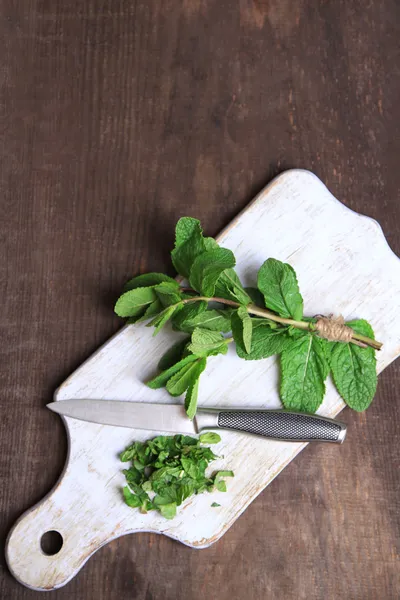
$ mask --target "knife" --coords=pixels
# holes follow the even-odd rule
[[[232,430],[262,436],[272,440],[304,442],[319,441],[342,443],[346,436],[346,425],[341,422],[321,416],[278,410],[214,408],[199,408],[193,421],[188,419],[182,405],[178,404],[156,404],[140,402],[81,399],[73,399],[54,402],[47,405],[49,409],[63,416],[99,424],[163,432],[169,432],[189,434],[197,434],[202,430]]]

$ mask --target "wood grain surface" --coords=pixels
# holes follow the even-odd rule
[[[112,313],[113,302],[126,278],[137,271],[168,270],[174,223],[183,213],[201,218],[209,235],[217,233],[274,175],[291,166],[312,169],[347,206],[378,219],[393,250],[400,255],[400,171],[397,165],[400,147],[399,68],[400,10],[397,0],[364,3],[357,0],[293,3],[286,0],[180,0],[123,2],[55,0],[7,1],[0,2],[0,240],[1,326],[0,367],[0,495],[2,540],[17,517],[53,486],[65,462],[66,436],[59,418],[44,409],[56,386],[121,325]],[[160,536],[141,534],[122,538],[101,549],[67,587],[52,593],[52,598],[159,600],[214,598],[312,599],[391,600],[400,596],[399,559],[400,494],[399,405],[400,364],[396,362],[381,375],[377,398],[366,414],[342,413],[349,426],[349,437],[338,458],[336,447],[309,446],[256,501],[217,544],[203,551],[193,550]],[[0,598],[24,600],[40,596],[14,582],[1,558]]]

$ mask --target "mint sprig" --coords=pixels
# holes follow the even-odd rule
[[[186,216],[177,222],[175,236],[175,247],[171,253],[174,266],[190,287],[161,273],[142,274],[130,280],[116,304],[115,311],[120,317],[127,317],[129,323],[146,320],[155,328],[155,335],[170,321],[174,330],[183,332],[190,335],[176,344],[162,358],[159,365],[161,372],[147,384],[152,388],[166,387],[172,396],[186,395],[185,406],[189,418],[195,417],[199,390],[199,381],[209,359],[219,354],[226,354],[229,344],[234,342],[238,356],[246,360],[258,360],[280,354],[281,377],[280,392],[283,405],[288,409],[314,413],[321,405],[325,392],[325,382],[330,372],[341,396],[351,408],[360,411],[368,407],[375,393],[377,380],[375,351],[383,345],[376,341],[371,327],[364,319],[347,323],[345,341],[332,341],[332,333],[326,333],[327,323],[303,316],[303,301],[295,271],[290,265],[272,258],[267,259],[259,269],[256,288],[244,288],[234,269],[236,262],[232,250],[221,248],[214,239],[203,236],[200,221]]]

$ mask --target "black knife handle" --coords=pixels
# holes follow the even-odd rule
[[[342,443],[346,435],[346,425],[341,422],[321,416],[290,412],[282,410],[240,410],[200,409],[198,413],[197,422],[200,429],[216,428],[234,430],[262,436],[273,440],[305,442],[318,441],[323,441],[337,443]]]

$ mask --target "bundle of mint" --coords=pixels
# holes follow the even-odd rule
[[[115,307],[115,313],[133,323],[148,320],[156,335],[167,322],[171,322],[174,329],[189,334],[183,340],[179,340],[159,361],[160,374],[148,382],[149,387],[156,389],[164,386],[173,397],[185,394],[185,404],[188,417],[193,418],[196,412],[200,376],[213,356],[227,353],[229,343],[235,343],[237,355],[246,360],[258,360],[280,354],[281,381],[280,386],[281,401],[286,409],[314,413],[321,404],[325,393],[325,382],[330,372],[341,397],[353,410],[362,411],[369,406],[375,394],[377,382],[375,350],[380,349],[382,344],[374,340],[374,333],[369,323],[362,319],[349,322],[322,316],[304,317],[303,302],[295,272],[291,266],[269,257],[259,268],[256,288],[244,288],[234,270],[235,258],[231,251],[220,247],[213,238],[204,237],[199,220],[183,216],[177,223],[175,245],[171,253],[172,262],[179,274],[189,283],[184,287],[176,280],[161,273],[142,274],[129,281]]]

